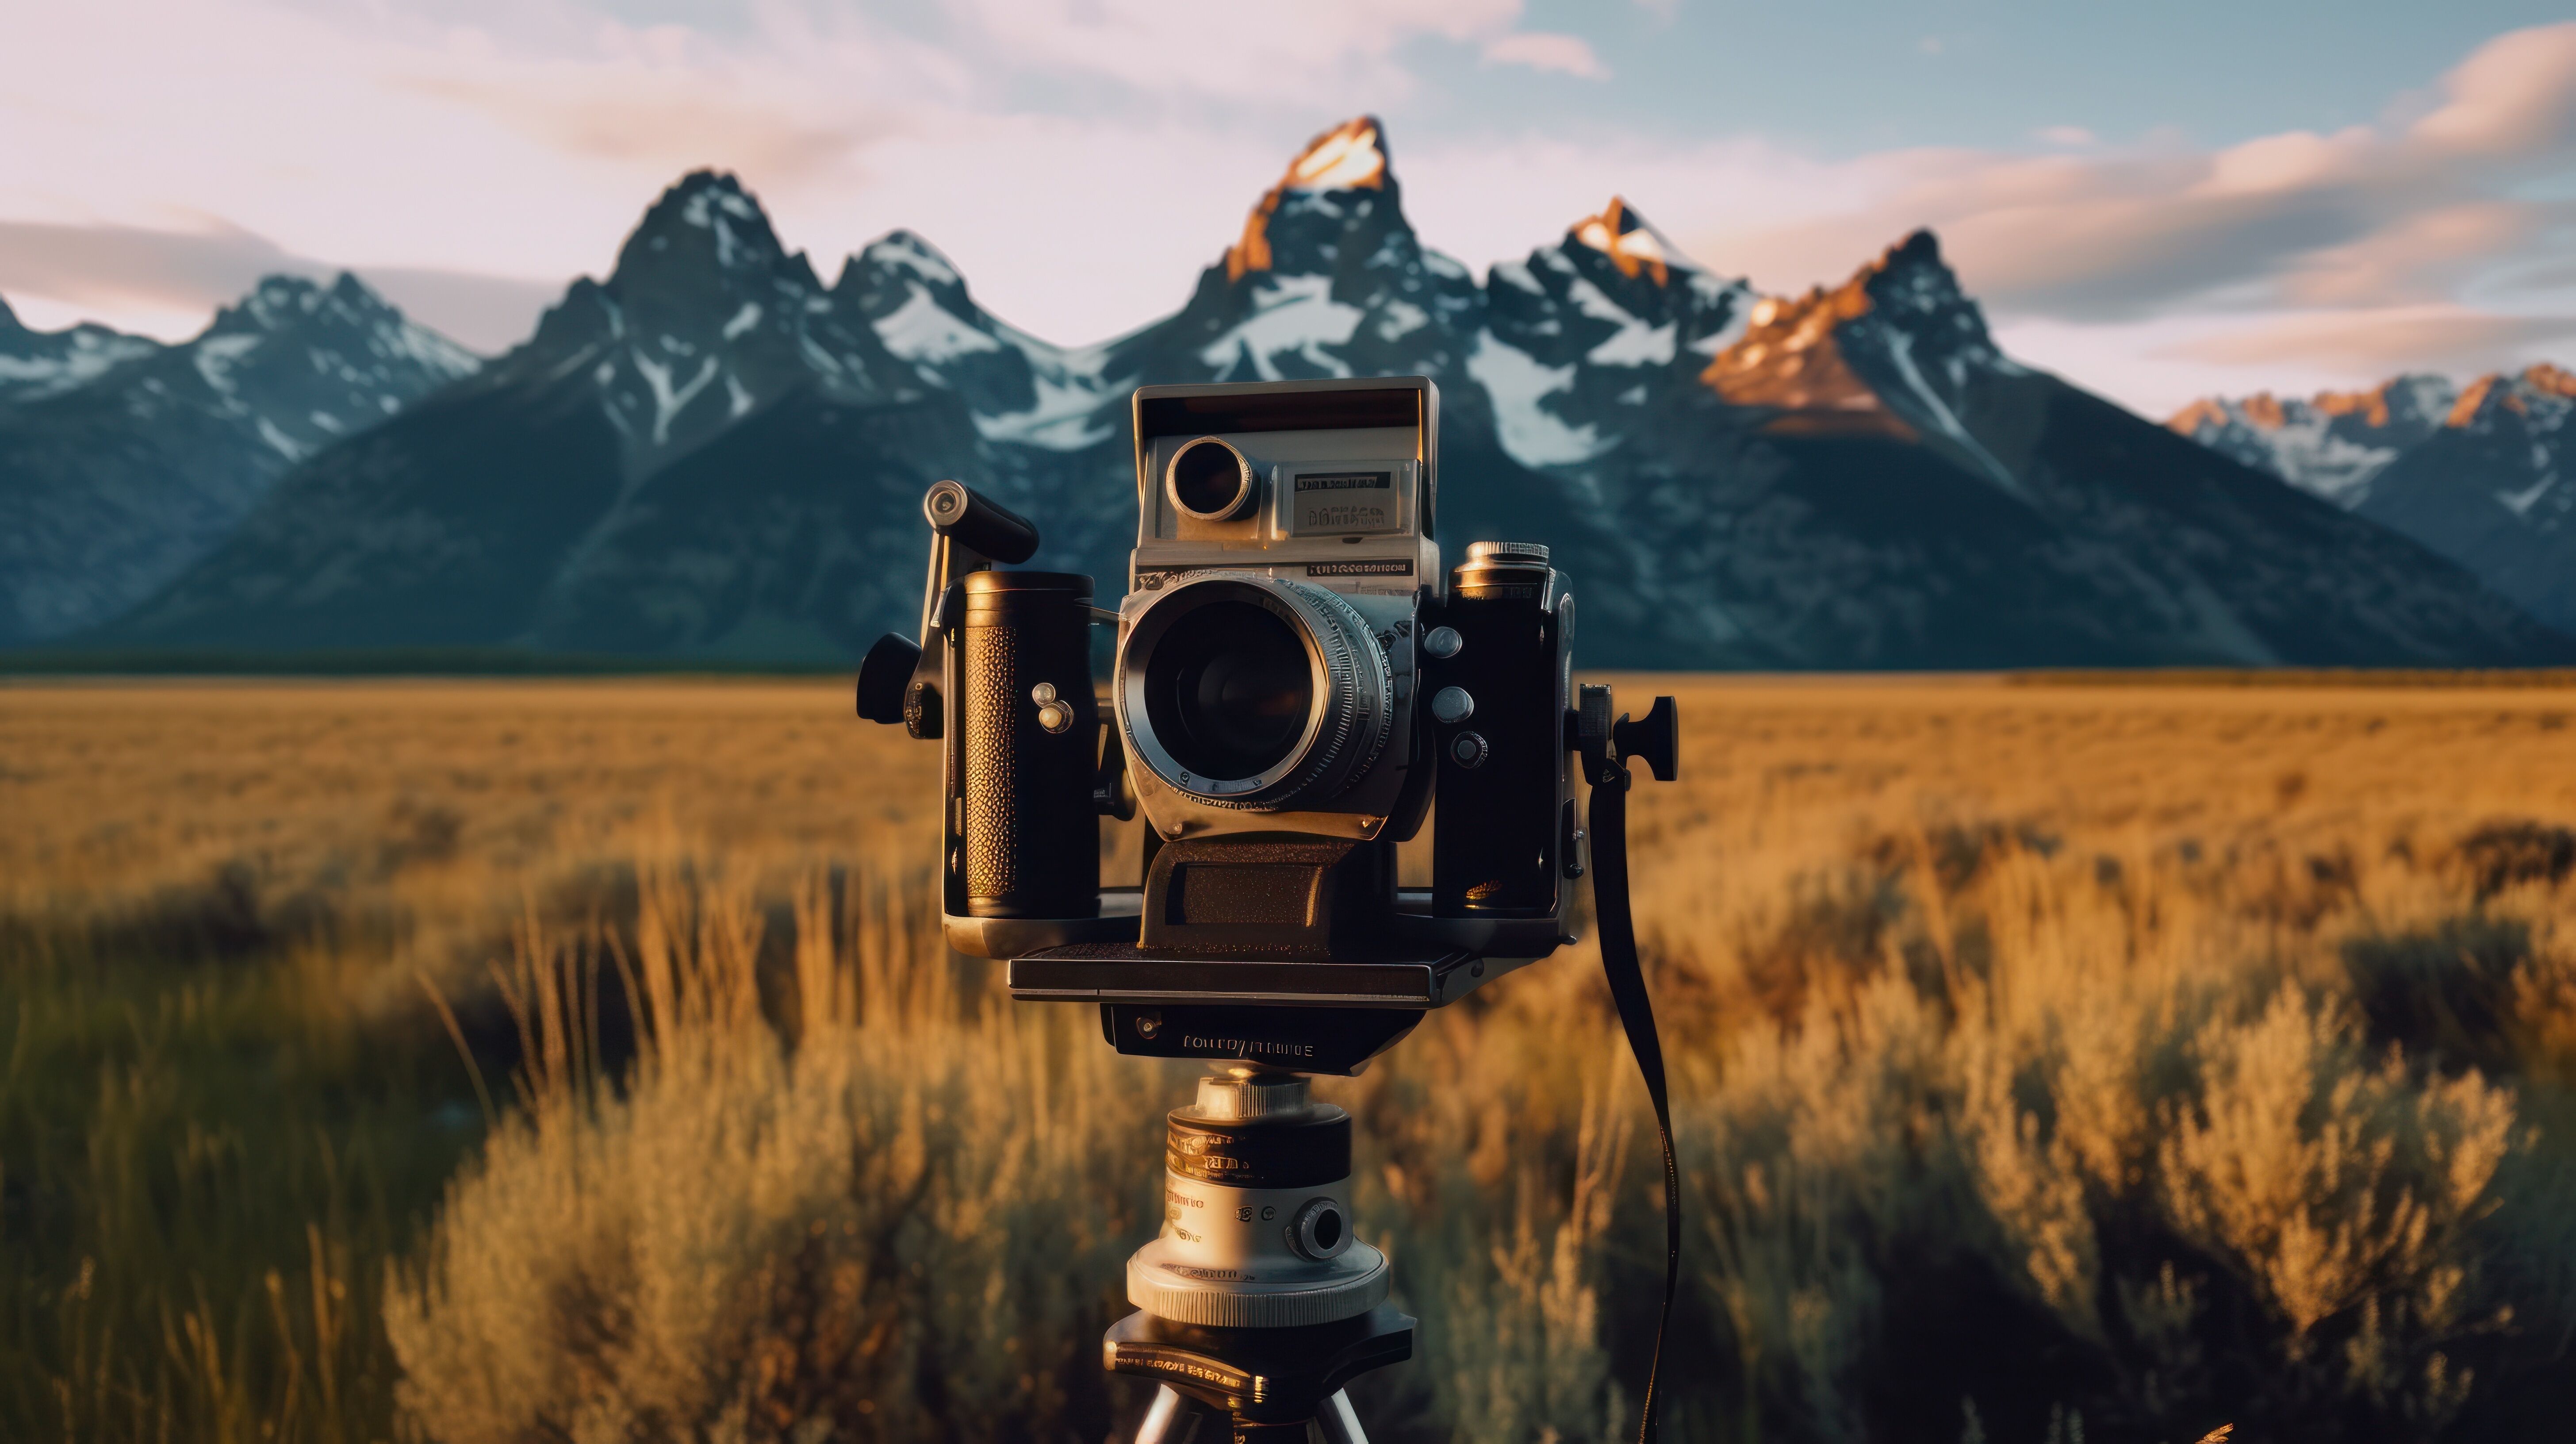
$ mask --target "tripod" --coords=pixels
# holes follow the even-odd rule
[[[1384,1254],[1353,1237],[1349,1226],[1350,1118],[1342,1109],[1313,1102],[1305,1076],[1243,1067],[1201,1079],[1196,1103],[1168,1115],[1164,1230],[1128,1262],[1128,1297],[1140,1309],[1111,1326],[1103,1341],[1108,1369],[1156,1379],[1160,1386],[1134,1444],[1306,1444],[1310,1422],[1330,1444],[1365,1444],[1366,1436],[1342,1386],[1362,1372],[1411,1357],[1414,1321],[1385,1302],[1390,1275]],[[1218,1421],[1229,1433],[1213,1434],[1203,1426]]]
[[[1134,1444],[1210,1444],[1194,1437],[1201,1418],[1212,1417],[1168,1384],[1159,1387],[1156,1397],[1134,1439]],[[1366,1436],[1344,1392],[1337,1390],[1323,1401],[1312,1418],[1327,1444],[1366,1444]],[[1240,1444],[1258,1444],[1275,1438],[1285,1444],[1307,1444],[1307,1425],[1303,1422],[1290,1424],[1232,1424],[1232,1438]]]

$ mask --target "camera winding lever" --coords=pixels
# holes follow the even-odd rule
[[[1613,718],[1610,687],[1588,684],[1581,687],[1571,729],[1591,787],[1589,806],[1595,906],[1605,978],[1657,1118],[1665,1176],[1667,1255],[1664,1292],[1638,1432],[1640,1444],[1651,1444],[1658,1436],[1658,1415],[1662,1400],[1661,1361],[1678,1284],[1681,1234],[1680,1191],[1663,1056],[1637,950],[1630,900],[1626,840],[1626,799],[1632,776],[1626,764],[1632,760],[1645,763],[1659,781],[1673,781],[1678,773],[1678,713],[1672,697],[1658,697],[1643,719]]]

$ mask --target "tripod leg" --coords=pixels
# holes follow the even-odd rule
[[[1192,1433],[1194,1411],[1180,1394],[1167,1384],[1159,1387],[1152,1403],[1134,1438],[1134,1444],[1185,1444]]]
[[[1316,1420],[1326,1444],[1367,1444],[1367,1437],[1345,1392],[1337,1390],[1318,1409]]]

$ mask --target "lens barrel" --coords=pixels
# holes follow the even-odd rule
[[[1388,658],[1359,613],[1337,593],[1311,584],[1243,572],[1215,571],[1192,576],[1166,589],[1134,620],[1120,649],[1116,694],[1129,755],[1173,788],[1205,804],[1231,808],[1278,810],[1335,796],[1375,763],[1391,730],[1393,685]]]
[[[1090,577],[1072,574],[986,570],[965,576],[959,683],[959,868],[971,917],[1066,918],[1097,915],[1099,872],[1093,781],[1097,764],[1098,712],[1090,670]]]

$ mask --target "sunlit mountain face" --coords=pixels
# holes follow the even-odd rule
[[[2004,356],[1927,232],[1907,238],[1836,287],[1771,298],[1693,260],[1621,198],[1481,277],[1415,235],[1384,128],[1362,116],[1317,136],[1250,207],[1179,310],[1097,347],[1057,348],[991,316],[931,239],[898,230],[846,259],[827,286],[731,176],[692,174],[648,210],[605,280],[575,283],[525,345],[367,432],[303,458],[223,546],[94,639],[119,645],[488,646],[776,661],[839,661],[914,618],[922,488],[953,474],[1041,520],[1049,545],[1032,564],[1092,572],[1104,597],[1121,591],[1136,512],[1128,396],[1138,384],[1423,373],[1442,388],[1441,543],[1455,556],[1474,538],[1547,541],[1581,597],[1587,663],[1645,667],[1936,667],[2156,663],[2484,664],[2561,657],[2569,645],[2415,542]]]
[[[2397,531],[2471,570],[2490,586],[2561,632],[2576,635],[2576,438],[2576,376],[2544,363],[2512,375],[2484,375],[2462,390],[2438,376],[2401,376],[2370,390],[2285,400],[2266,395],[2197,401],[2170,420],[2172,429]]]

